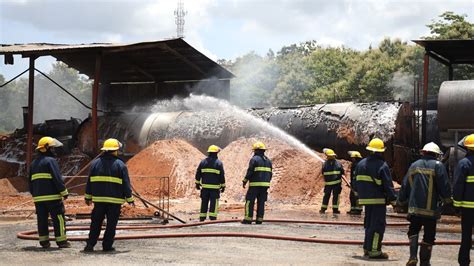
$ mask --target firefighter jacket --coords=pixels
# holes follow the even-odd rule
[[[351,187],[353,190],[356,183],[356,176],[355,172],[357,165],[362,159],[357,159],[356,161],[351,164],[351,168],[350,172],[351,176],[350,181],[351,179]]]
[[[223,164],[216,156],[209,156],[201,161],[198,167],[196,172],[195,179],[196,184],[200,184],[204,189],[219,189],[225,187],[225,175],[224,171]]]
[[[129,203],[134,202],[132,194],[131,186],[127,168],[124,162],[116,156],[107,153],[92,161],[91,167],[86,187],[85,198],[87,200],[91,200],[96,203],[102,203],[123,204],[125,201]]]
[[[453,191],[453,197],[454,201],[453,203],[455,207],[467,208],[474,209],[474,153],[469,152],[467,156],[460,161],[459,162],[454,172],[454,177],[455,183]]]
[[[363,159],[358,163],[355,171],[356,177],[355,189],[358,194],[359,199],[358,200],[359,205],[384,205],[392,202],[396,200],[396,198],[388,165],[386,163],[382,158],[382,157],[376,154],[373,154]]]
[[[243,180],[243,182],[247,183],[245,182],[249,181],[249,187],[269,187],[272,176],[272,164],[271,160],[264,155],[265,154],[257,153],[250,159],[249,165],[246,176]]]
[[[344,175],[344,170],[342,166],[338,161],[334,159],[330,159],[330,160],[325,161],[322,168],[322,173],[324,177],[325,184],[326,186],[333,185],[339,185],[340,187],[342,180],[342,175]]]
[[[431,156],[424,156],[412,164],[404,178],[401,189],[399,193],[398,202],[401,205],[408,205],[408,214],[411,215],[419,216],[436,219],[440,217],[440,214],[438,206],[439,201],[441,200],[445,203],[451,203],[450,188],[446,170],[443,164]]]
[[[35,203],[40,202],[60,200],[69,193],[65,187],[63,178],[60,172],[59,166],[56,159],[46,153],[39,153],[39,155],[31,164],[29,176],[29,189]]]

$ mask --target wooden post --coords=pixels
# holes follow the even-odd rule
[[[92,99],[92,123],[93,131],[92,135],[93,143],[93,151],[94,155],[98,153],[98,123],[97,110],[98,100],[99,88],[101,71],[102,55],[98,54],[96,57],[95,69],[95,73],[93,86]]]
[[[29,75],[28,98],[28,104],[27,129],[27,137],[26,160],[26,170],[28,174],[32,160],[33,146],[33,117],[34,107],[33,109],[34,101],[34,83],[35,63],[35,59],[37,58],[33,56],[29,58]]]

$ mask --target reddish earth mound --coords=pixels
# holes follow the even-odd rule
[[[173,139],[171,140],[163,140],[157,141],[136,155],[127,162],[129,173],[132,177],[132,184],[137,191],[145,196],[158,196],[160,192],[160,177],[169,177],[170,189],[170,194],[171,198],[189,197],[193,194],[198,195],[194,188],[194,178],[196,169],[199,163],[206,156],[184,140]],[[137,176],[147,176],[142,178]]]
[[[273,177],[269,194],[269,200],[275,202],[283,202],[295,204],[309,203],[311,204],[320,203],[324,182],[321,173],[322,163],[315,157],[305,152],[295,148],[281,141],[273,139],[259,139],[267,145],[267,150],[266,155],[273,161]],[[252,144],[258,139],[249,138],[235,141],[230,144],[221,152],[219,157],[223,161],[226,174],[227,190],[223,195],[223,199],[229,199],[242,200],[245,194],[246,190],[242,188],[242,180],[245,175],[249,161],[253,153],[251,149]],[[343,203],[347,193],[344,190],[341,200],[341,205],[345,205]],[[350,165],[343,161],[346,168]]]

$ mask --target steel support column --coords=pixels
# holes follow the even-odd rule
[[[28,105],[27,128],[27,136],[26,159],[26,169],[28,174],[32,159],[33,147],[33,115],[34,107],[33,109],[34,103],[34,81],[35,65],[35,61],[36,57],[33,56],[29,58],[29,70],[28,101]]]
[[[453,66],[450,64],[448,67],[448,72],[449,70],[448,75],[448,80],[451,81],[453,80]]]
[[[426,144],[426,140],[427,136],[426,137],[427,123],[427,105],[428,87],[429,67],[429,54],[425,52],[424,59],[424,63],[423,84],[423,92],[422,113],[422,141],[421,145],[422,145]]]
[[[94,155],[98,153],[98,119],[97,112],[99,88],[101,72],[102,57],[101,53],[96,56],[95,69],[95,73],[93,86],[92,99],[92,123],[93,131],[92,135],[93,143],[93,149]]]

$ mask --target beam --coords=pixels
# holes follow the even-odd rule
[[[443,57],[442,57],[431,51],[426,51],[427,54],[437,61],[446,66],[452,65],[451,64],[450,60],[446,59]]]
[[[98,102],[99,88],[101,76],[102,55],[100,53],[96,55],[95,66],[95,73],[93,86],[92,99],[92,122],[93,132],[92,136],[93,142],[93,151],[94,155],[98,154],[98,119],[97,115],[98,107],[97,109]]]
[[[167,45],[168,44],[162,43],[164,44],[160,44],[160,47],[170,52],[174,55],[180,60],[184,62],[197,71],[201,74],[206,75],[206,73],[199,67],[194,63],[189,60],[184,56],[179,53],[179,52]]]
[[[426,144],[426,138],[427,138],[426,134],[427,128],[426,129],[427,121],[427,102],[428,88],[429,68],[429,58],[430,56],[428,52],[424,54],[424,63],[423,84],[423,92],[422,113],[422,145]]]
[[[27,128],[27,140],[26,157],[26,161],[27,173],[28,173],[32,161],[33,145],[33,129],[34,95],[34,81],[35,65],[35,61],[36,57],[29,57],[29,72],[28,101],[28,105]]]

